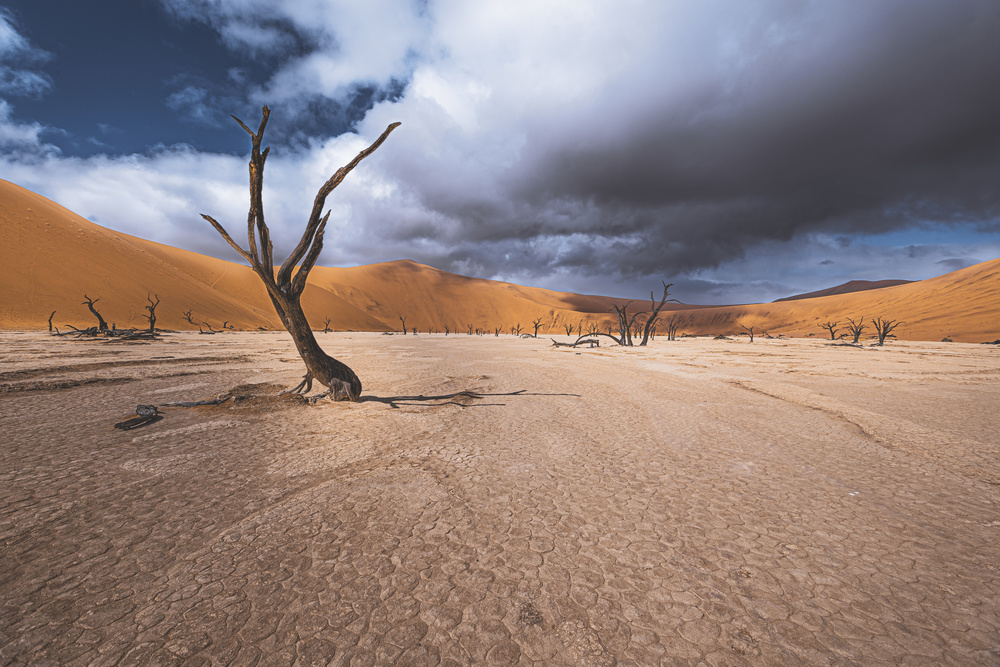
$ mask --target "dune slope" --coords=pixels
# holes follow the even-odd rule
[[[0,329],[39,329],[54,310],[54,325],[90,326],[96,322],[82,301],[85,294],[96,300],[105,319],[122,327],[143,327],[147,293],[159,296],[158,327],[191,330],[206,322],[218,329],[225,323],[240,329],[281,328],[263,286],[248,267],[151,242],[97,226],[46,198],[0,179],[0,228],[5,242],[0,247]],[[408,329],[463,332],[469,329],[507,332],[520,324],[521,331],[533,331],[532,321],[541,319],[540,334],[565,334],[565,327],[598,324],[605,331],[612,321],[611,305],[624,299],[559,292],[452,274],[406,260],[349,268],[315,267],[302,303],[315,329],[322,329],[327,317],[334,330],[399,331],[403,315]],[[740,321],[770,334],[826,336],[819,324],[880,316],[903,322],[894,332],[900,339],[978,341],[1000,339],[1000,259],[927,280],[871,290],[760,304],[715,307],[669,304],[662,317],[677,317],[681,334],[738,334]],[[649,310],[648,299],[634,301],[629,312]],[[194,325],[182,316],[191,310]]]

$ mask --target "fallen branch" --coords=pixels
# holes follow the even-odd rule
[[[157,407],[152,405],[138,405],[136,409],[136,416],[122,421],[115,424],[114,427],[121,430],[130,430],[156,422],[162,419]]]
[[[577,346],[586,344],[591,348],[596,347],[600,347],[600,341],[595,338],[582,337],[573,343],[561,343],[552,338],[553,345],[559,347],[567,347],[576,348]],[[584,335],[589,336],[590,334]]]

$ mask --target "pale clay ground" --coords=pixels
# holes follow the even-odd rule
[[[286,334],[169,335],[164,342],[137,345],[53,339],[43,333],[0,333],[0,663],[43,665],[181,664],[342,665],[404,664],[709,665],[1000,665],[1000,348],[987,345],[891,342],[883,349],[832,347],[820,340],[657,340],[648,348],[555,349],[547,338],[318,334],[322,346],[355,368],[366,387],[364,403],[307,405],[268,398],[232,406],[166,410],[162,421],[125,433],[111,427],[141,404],[205,399],[245,383],[296,385],[302,368]],[[391,397],[448,395],[465,389],[495,396],[385,401]]]

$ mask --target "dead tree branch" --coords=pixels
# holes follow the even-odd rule
[[[853,337],[853,343],[857,344],[861,335],[867,327],[864,323],[864,319],[862,316],[857,323],[851,318],[846,318],[849,323],[847,327],[848,331]]]
[[[94,306],[100,299],[92,300],[85,293],[83,305],[87,305],[89,309],[98,320],[98,329],[103,332],[109,329],[105,320],[104,319]]]
[[[656,324],[659,314],[663,307],[668,301],[680,303],[677,299],[668,299],[669,293],[669,289],[674,284],[667,284],[662,281],[663,287],[663,295],[659,303],[655,303],[653,292],[651,290],[651,309],[650,314],[645,323],[643,331],[643,336],[639,346],[646,346],[652,331]]]
[[[873,323],[878,337],[878,341],[877,345],[883,346],[886,338],[892,335],[891,333],[900,323],[899,321],[886,319],[880,316],[873,319]]]
[[[146,316],[149,323],[149,327],[148,330],[150,333],[155,332],[155,325],[156,321],[155,308],[159,305],[160,301],[157,295],[154,294],[152,298],[147,293],[147,301],[150,303],[144,308],[149,312]]]
[[[831,341],[837,339],[836,333],[839,322],[829,322],[829,321],[820,325],[822,329],[827,330],[830,334]]]

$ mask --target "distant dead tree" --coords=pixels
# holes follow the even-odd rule
[[[444,325],[445,334],[446,336],[449,335],[450,331],[450,325],[446,325],[448,324]]]
[[[517,336],[521,336],[522,327],[520,323],[518,322],[514,328],[513,327],[512,333]]]
[[[633,330],[636,318],[644,312],[641,311],[636,313],[629,318],[627,311],[628,306],[633,302],[630,300],[620,307],[616,304],[612,304],[612,310],[616,313],[618,320],[618,327],[619,337],[617,338],[619,345],[628,346],[633,346]]]
[[[674,284],[667,284],[662,281],[663,287],[663,295],[658,305],[655,301],[652,290],[650,295],[651,301],[651,309],[650,314],[645,323],[643,330],[643,336],[639,346],[645,346],[649,340],[651,332],[655,326],[660,312],[665,304],[668,300],[669,293],[669,289]],[[675,299],[669,299],[669,301],[680,303]]]
[[[537,334],[542,322],[542,318],[538,318],[532,321],[534,330],[533,337],[537,339]]]
[[[248,249],[244,250],[214,218],[202,215],[248,263],[264,284],[277,314],[290,334],[307,370],[302,382],[290,391],[303,394],[311,390],[313,379],[327,387],[327,391],[314,397],[332,396],[336,400],[356,401],[361,395],[362,385],[355,373],[345,364],[327,355],[318,345],[301,305],[301,297],[308,277],[322,250],[325,229],[330,213],[323,214],[326,198],[362,160],[375,151],[400,123],[391,123],[373,144],[359,153],[351,162],[337,170],[318,190],[302,237],[275,275],[272,244],[264,216],[262,197],[264,165],[270,148],[261,151],[260,147],[270,111],[266,105],[262,109],[262,119],[256,133],[233,115],[233,119],[250,135],[252,150],[249,164],[250,186],[250,202],[247,227]]]
[[[590,336],[598,335],[600,333],[599,326],[598,322],[592,322],[588,324],[588,328],[586,334]],[[583,331],[581,322],[581,325],[578,329],[582,336]]]
[[[881,316],[873,318],[873,322],[878,338],[878,345],[880,346],[884,345],[884,341],[900,323],[900,322],[883,318]]]
[[[571,324],[565,324],[564,327],[566,331],[566,336],[571,336],[574,329],[573,325]]]
[[[418,330],[417,327],[413,327],[412,329],[412,333],[413,335],[417,335],[418,334]]]
[[[829,322],[821,324],[821,328],[827,330],[830,334],[831,341],[837,339],[836,333],[839,322]]]
[[[403,336],[407,334],[406,322],[406,318],[402,315],[397,315],[400,320],[402,324],[402,330]]]
[[[496,327],[494,333],[495,333],[495,337],[499,337],[500,333],[502,330],[502,326],[500,327]]]
[[[223,324],[223,329],[235,330],[234,329],[236,328],[228,324],[228,321],[224,321]]]
[[[53,326],[52,321],[56,311],[52,311],[48,319],[48,329],[50,333],[53,332]]]
[[[192,311],[190,310],[183,312],[183,316],[189,323],[194,324],[198,324],[193,320]]]
[[[472,324],[468,324],[467,327],[467,332],[469,336],[473,335],[473,326]]]
[[[681,318],[675,315],[669,318],[666,323],[667,327],[667,340],[672,341],[676,340],[676,334]]]
[[[846,318],[849,323],[847,327],[848,332],[853,336],[853,343],[858,344],[861,335],[867,327],[864,323],[864,319],[862,316],[857,323],[851,318]]]
[[[324,328],[323,332],[325,333],[329,333],[331,320],[328,316],[324,322]]]
[[[755,331],[758,325],[754,322],[745,320],[740,320],[736,322],[738,326],[748,333],[751,343],[754,341]]]
[[[160,302],[158,295],[154,294],[152,299],[147,293],[147,300],[149,303],[145,308],[149,313],[145,316],[149,323],[148,331],[151,333],[155,331],[155,325],[156,321],[155,310]]]
[[[87,305],[89,309],[98,320],[98,328],[100,332],[108,331],[108,325],[104,319],[94,306],[101,298],[91,300],[85,293],[83,305]]]

